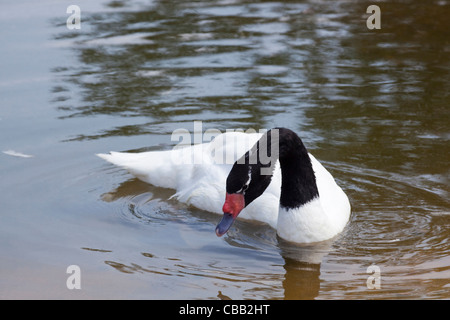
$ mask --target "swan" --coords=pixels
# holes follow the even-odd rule
[[[222,236],[229,230],[236,218],[261,221],[275,228],[279,237],[294,243],[310,243],[328,240],[341,233],[350,218],[351,208],[348,197],[337,184],[332,176],[313,155],[309,153],[298,135],[288,128],[273,128],[264,133],[227,132],[218,135],[210,142],[170,150],[135,153],[111,152],[107,154],[96,154],[101,158],[127,170],[138,179],[159,187],[175,189],[176,193],[171,197],[200,209],[223,215],[215,230],[217,236]]]

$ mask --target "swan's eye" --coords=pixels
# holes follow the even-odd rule
[[[251,174],[252,167],[250,166],[249,165],[248,172],[248,178],[247,180],[239,192],[240,193],[244,193],[249,187],[251,180],[252,177]]]
[[[242,194],[248,189],[250,182],[250,180],[248,180],[242,187],[242,188],[235,192],[241,194]]]

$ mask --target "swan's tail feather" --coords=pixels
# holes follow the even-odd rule
[[[134,153],[112,152],[108,154],[96,154],[101,158],[115,165],[123,168],[136,177],[141,180],[156,186],[167,188],[176,188],[176,180],[174,174],[174,168],[170,164],[172,163],[170,153],[166,151],[156,151],[154,152]]]

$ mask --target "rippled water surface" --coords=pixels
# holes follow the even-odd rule
[[[0,298],[229,299],[450,299],[449,109],[450,103],[450,1],[377,1],[381,9],[381,30],[367,29],[367,2],[305,0],[293,3],[232,1],[76,1],[81,10],[81,29],[69,30],[66,25],[68,1],[4,1],[0,6],[0,27],[2,38],[0,57]],[[352,204],[352,219],[342,234],[328,242],[305,246],[294,245],[277,238],[275,231],[262,223],[238,221],[226,236],[218,239],[213,231],[220,217],[171,200],[173,190],[161,189],[140,182],[126,172],[95,157],[98,152],[162,150],[173,148],[172,131],[182,128],[194,132],[194,121],[201,121],[202,129],[266,129],[276,126],[290,127],[301,136],[309,150],[325,165],[348,194]],[[69,290],[66,285],[68,265],[80,266],[81,290]]]

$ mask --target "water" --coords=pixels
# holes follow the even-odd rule
[[[381,30],[366,29],[366,5],[356,1],[305,1],[297,3],[228,1],[181,2],[175,1],[76,1],[81,9],[81,30],[69,30],[66,26],[68,1],[11,2],[1,3],[0,116],[0,298],[235,299],[450,299],[449,127],[450,35],[448,24],[449,1],[381,2]],[[279,240],[274,230],[260,223],[238,221],[225,238],[217,238],[213,230],[220,217],[170,200],[173,190],[159,189],[136,180],[127,173],[95,157],[96,152],[169,149],[177,143],[170,140],[173,130],[183,128],[193,132],[195,121],[202,121],[202,129],[257,129],[284,126],[297,131],[310,151],[329,169],[352,200],[352,218],[344,232],[331,241],[319,245],[299,246]],[[70,264],[81,267],[81,290],[68,290],[66,283]]]

